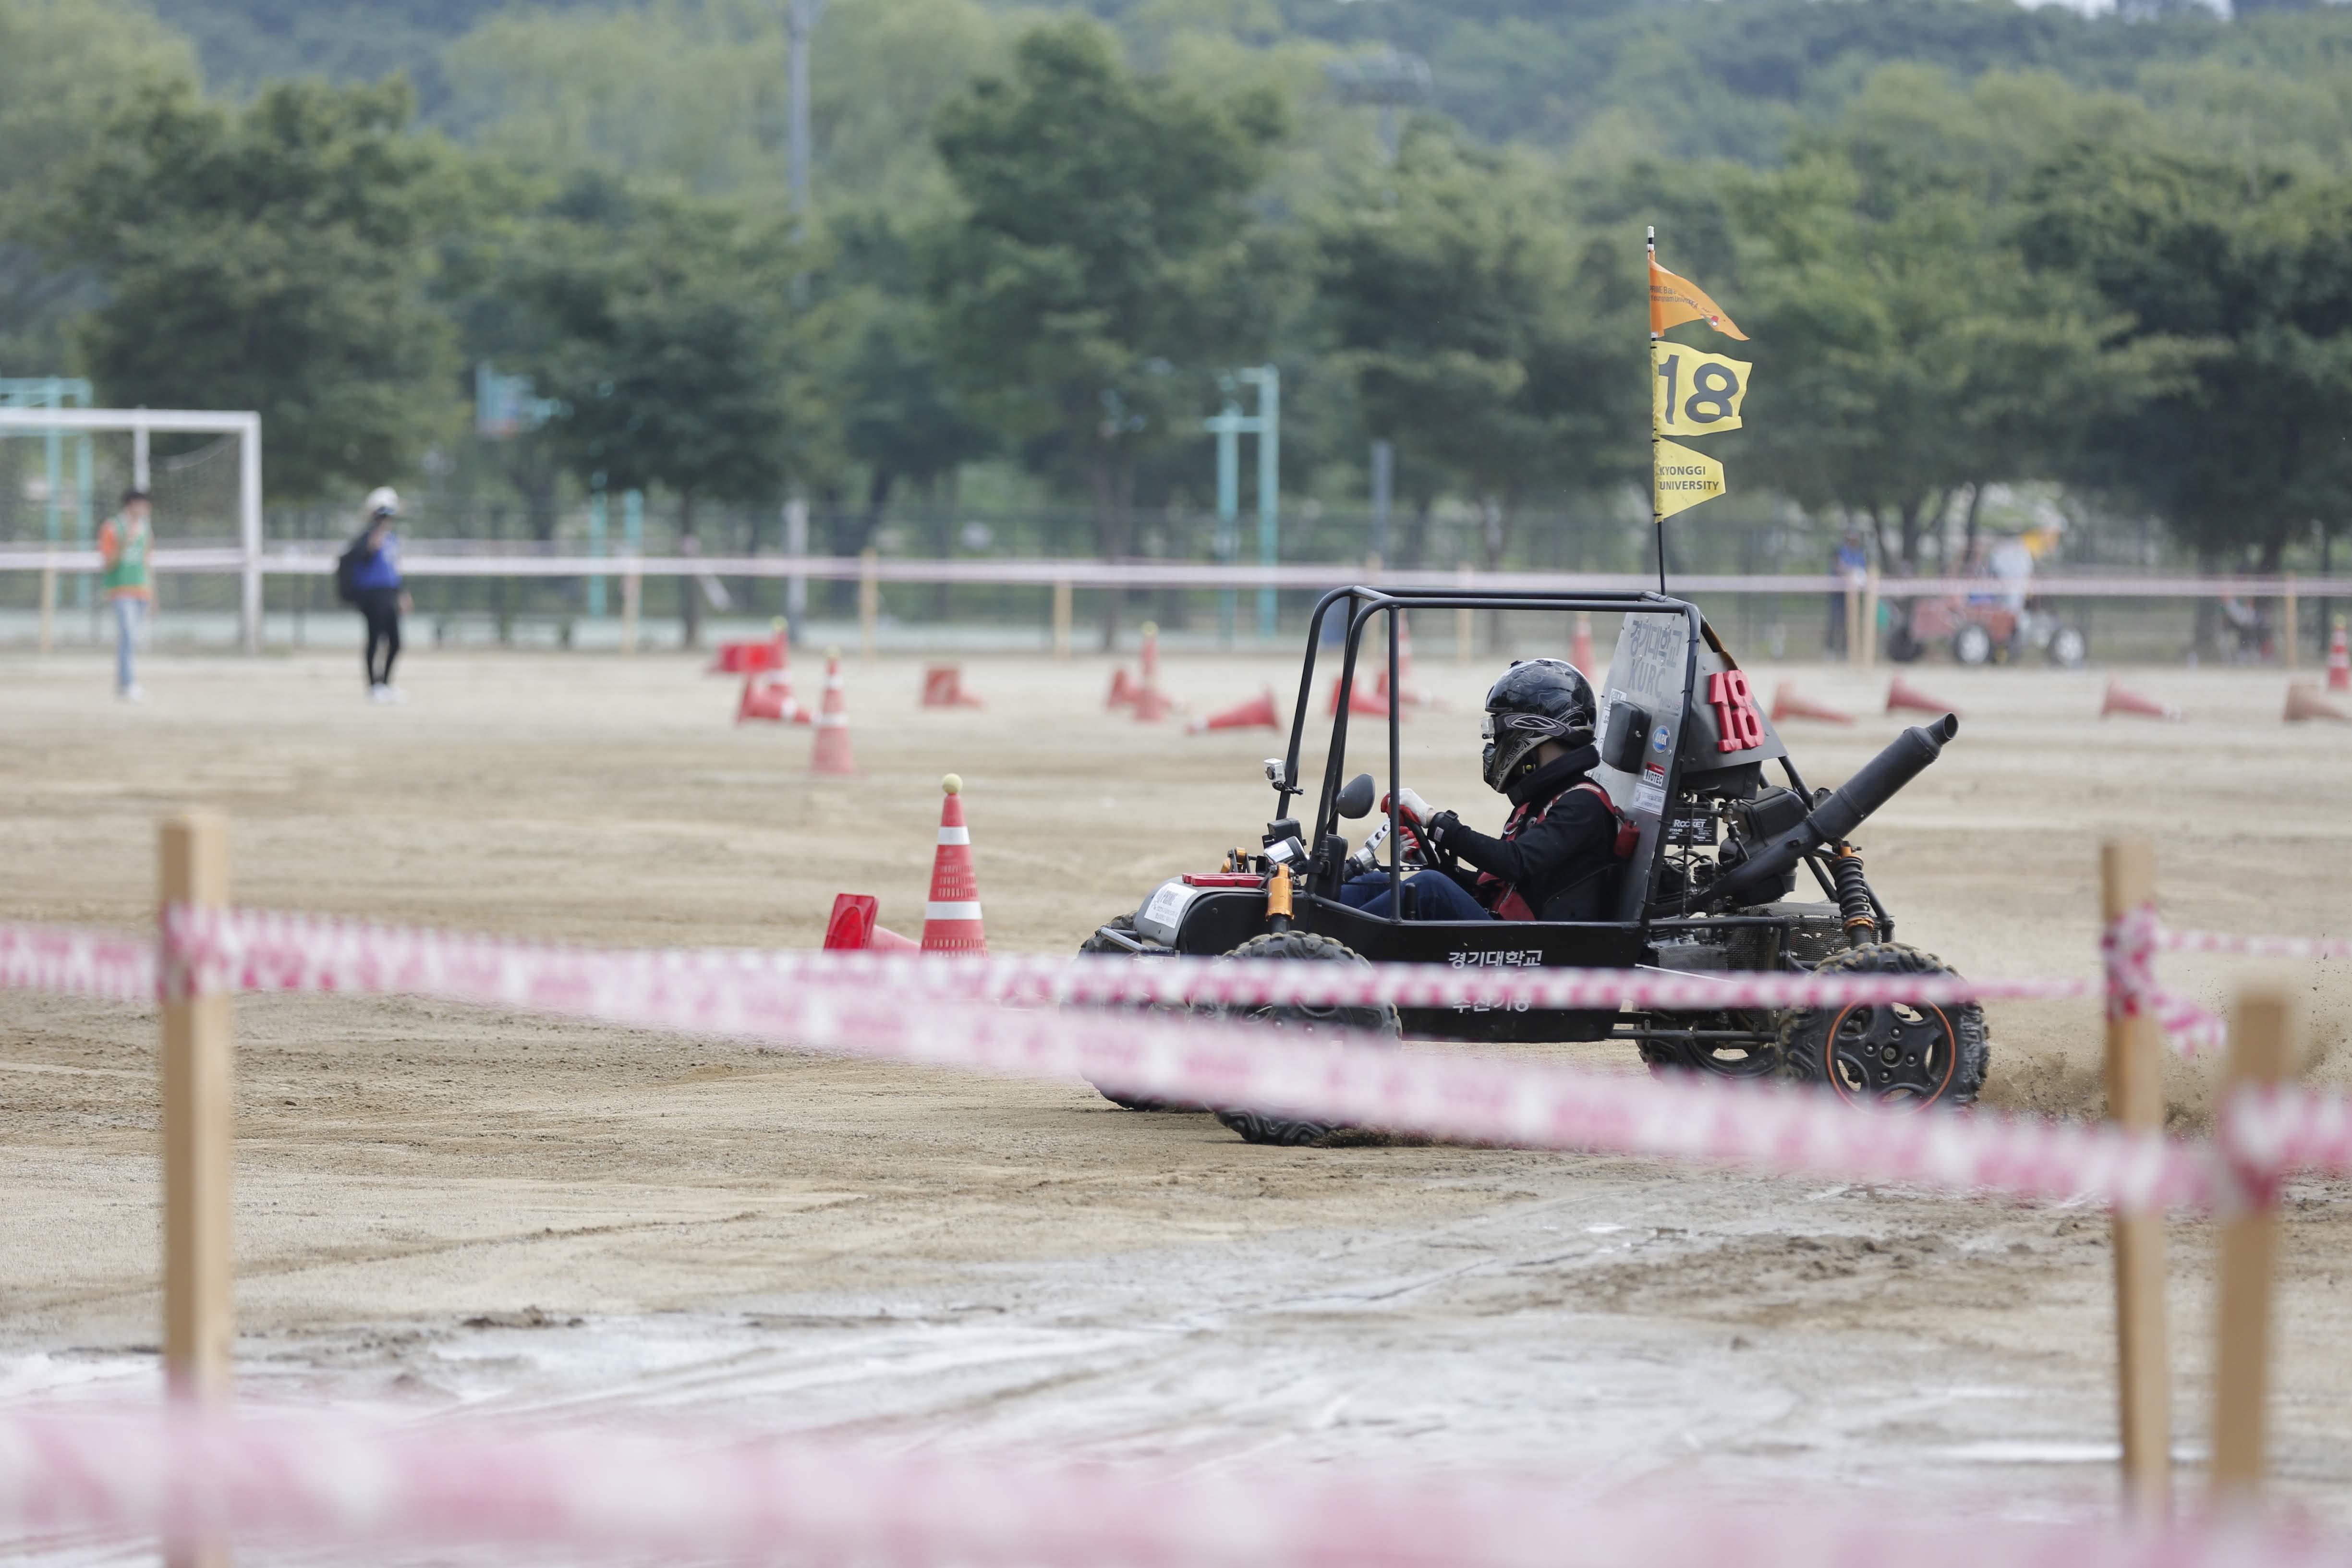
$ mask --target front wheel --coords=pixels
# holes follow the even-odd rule
[[[2079,668],[2084,664],[2087,655],[2086,640],[2080,629],[2061,625],[2053,634],[2045,650],[2045,656],[2051,665],[2068,669]]]
[[[1313,1007],[1282,1003],[1255,1005],[1241,1005],[1207,1009],[1217,1016],[1252,1018],[1288,1032],[1312,1036],[1343,1031],[1376,1033],[1392,1040],[1402,1038],[1401,1018],[1394,1006],[1358,1007],[1340,1006]],[[1320,1145],[1345,1129],[1337,1124],[1244,1109],[1218,1109],[1218,1120],[1250,1143],[1283,1146]],[[1345,963],[1369,968],[1369,962],[1344,944],[1314,933],[1294,930],[1255,936],[1225,955],[1232,960]]]
[[[1801,1083],[1825,1083],[1847,1102],[1874,1108],[1916,1110],[1934,1106],[1966,1106],[1977,1100],[1989,1068],[1989,1038],[1981,1007],[1974,1003],[1941,1005],[1900,1003],[1885,1005],[1851,1005],[1793,1011],[1784,1016],[1779,1038],[1786,1076]],[[1873,974],[1950,975],[1955,972],[1936,957],[1906,945],[1884,942],[1842,952],[1826,958],[1812,973],[1822,976]]]
[[[1990,663],[1994,652],[1994,641],[1988,628],[1978,623],[1970,622],[1962,626],[1955,632],[1951,640],[1951,651],[1956,661],[1964,666],[1978,667]]]
[[[1117,955],[1131,952],[1130,949],[1103,934],[1105,929],[1132,937],[1135,931],[1132,916],[1121,915],[1110,921],[1082,942],[1078,951],[1081,955]],[[1097,1084],[1097,1089],[1109,1100],[1126,1110],[1141,1112],[1199,1110],[1197,1106],[1172,1104],[1144,1097],[1123,1094]]]

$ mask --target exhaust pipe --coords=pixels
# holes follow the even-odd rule
[[[1908,729],[1816,807],[1805,820],[1766,845],[1721,877],[1707,894],[1710,906],[1748,902],[1743,895],[1778,883],[1808,854],[1823,846],[1844,841],[1856,826],[1933,763],[1959,730],[1957,715],[1948,714],[1929,724]]]

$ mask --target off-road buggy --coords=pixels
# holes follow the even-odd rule
[[[1277,806],[1256,850],[1232,850],[1222,868],[1171,877],[1083,944],[1084,952],[1479,966],[1646,968],[1700,976],[1750,971],[1945,973],[1939,960],[1893,941],[1895,921],[1871,887],[1849,835],[1934,759],[1958,731],[1955,717],[1907,731],[1835,791],[1809,791],[1738,667],[1694,605],[1660,594],[1555,594],[1353,586],[1332,590],[1314,608],[1286,755],[1265,764]],[[1597,683],[1600,764],[1593,772],[1631,831],[1600,921],[1432,921],[1371,914],[1339,901],[1340,884],[1377,865],[1397,888],[1417,861],[1411,819],[1402,816],[1400,704],[1387,704],[1386,814],[1353,854],[1343,825],[1370,816],[1378,792],[1370,773],[1349,776],[1349,716],[1368,627],[1385,642],[1386,691],[1400,693],[1399,614],[1414,609],[1467,609],[1622,615],[1622,629],[1608,676]],[[1823,1083],[1850,1100],[1919,1108],[1969,1103],[1985,1079],[1989,1045],[1980,1009],[1972,1005],[1669,1013],[1486,1007],[1321,1010],[1282,1005],[1245,1010],[1285,1027],[1345,1026],[1437,1040],[1492,1042],[1625,1039],[1654,1068]],[[1292,801],[1307,796],[1300,753],[1328,616],[1345,624],[1329,742],[1310,817],[1293,815]],[[1317,1143],[1336,1129],[1237,1108],[1216,1108],[1222,1121],[1252,1142]],[[1820,900],[1794,898],[1799,873],[1809,874]]]

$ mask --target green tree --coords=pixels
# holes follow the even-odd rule
[[[2248,171],[2231,163],[2112,145],[2072,147],[2054,159],[2031,191],[2024,236],[2029,256],[2051,276],[2082,279],[2133,322],[2137,335],[2197,342],[2195,374],[2173,392],[2104,424],[2101,441],[2076,464],[2075,479],[2125,497],[2162,517],[2204,563],[2275,571],[2289,545],[2352,514],[2352,455],[2343,437],[2343,409],[2352,398],[2352,180]]]
[[[64,252],[102,279],[107,298],[82,323],[81,345],[105,400],[120,405],[257,409],[265,418],[265,483],[278,497],[310,499],[404,474],[455,406],[450,324],[428,298],[437,231],[463,217],[451,205],[461,185],[438,145],[404,133],[413,109],[407,87],[394,81],[342,90],[310,83],[275,86],[241,111],[201,103],[184,87],[148,92],[73,176],[51,219]]]
[[[746,503],[772,501],[814,427],[789,293],[794,252],[776,224],[726,203],[667,195],[633,195],[600,181],[577,187],[538,228],[512,284],[536,318],[537,353],[526,362],[543,393],[567,405],[547,430],[570,468],[583,477],[600,473],[613,489],[662,486],[677,498],[680,552],[699,552],[697,505],[705,499]],[[691,584],[680,584],[681,628],[689,647],[699,640],[698,600]]]
[[[2049,105],[2068,97],[2056,82],[2028,95],[2001,81],[1965,95],[1926,72],[1889,71],[1783,169],[1728,181],[1738,240],[1740,321],[1754,337],[1757,380],[1746,411],[1749,434],[1734,447],[1753,473],[1804,506],[1869,522],[1886,563],[1916,573],[1956,495],[1979,496],[1991,483],[2059,477],[2101,424],[2178,383],[2185,354],[2172,338],[2132,334],[2130,319],[2084,286],[2030,268],[2014,238],[2014,194],[2030,174],[2034,132],[2063,121]]]
[[[1038,28],[1021,38],[1011,78],[985,77],[941,110],[937,138],[960,207],[932,236],[932,292],[940,309],[944,345],[982,415],[1041,468],[1076,478],[1093,503],[1099,552],[1113,558],[1131,550],[1130,510],[1138,452],[1174,438],[1192,438],[1207,374],[1263,353],[1271,293],[1252,274],[1268,260],[1253,244],[1253,218],[1246,202],[1285,127],[1281,100],[1258,89],[1219,100],[1125,68],[1107,31],[1082,20]],[[1117,634],[1118,595],[1104,595],[1106,647]]]
[[[1460,476],[1486,510],[1481,549],[1490,570],[1502,563],[1522,503],[1540,487],[1596,490],[1633,479],[1641,457],[1642,330],[1633,269],[1568,222],[1538,171],[1516,159],[1478,150],[1427,122],[1416,126],[1379,188],[1335,212],[1318,226],[1319,289],[1340,361],[1356,374],[1364,417],[1373,435],[1394,441],[1405,464],[1433,465]]]
[[[99,291],[88,269],[52,262],[47,223],[65,176],[109,134],[109,129],[145,89],[195,79],[194,52],[142,10],[112,0],[0,0],[0,146],[9,150],[0,163],[0,374],[63,374],[68,368],[67,320],[97,301]]]

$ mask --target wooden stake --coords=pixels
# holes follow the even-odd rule
[[[2295,581],[2292,573],[2284,576],[2283,601],[2283,641],[2284,668],[2292,672],[2299,667],[2299,606]]]
[[[2259,1494],[2264,1468],[2265,1423],[2272,1297],[2277,1244],[2277,1215],[2274,1204],[2266,1203],[2229,1218],[2223,1228],[2220,1256],[2221,1287],[2214,1371],[2211,1485],[2216,1506],[2252,1503]],[[2242,992],[2234,1010],[2231,1044],[2220,1105],[2240,1088],[2282,1082],[2288,1074],[2291,1030],[2286,997],[2275,989]]]
[[[1849,575],[1843,593],[1843,612],[1846,633],[1846,648],[1849,665],[1859,668],[1863,662],[1859,589],[1857,584]]]
[[[234,1121],[231,1002],[227,994],[164,1002],[162,1012],[164,1225],[164,1362],[167,1392],[175,1402],[219,1407],[227,1404],[234,1334],[231,1202]],[[161,885],[163,903],[218,907],[228,902],[228,850],[226,821],[215,814],[193,813],[165,820],[161,830]],[[216,1568],[227,1556],[218,1542],[167,1541],[166,1562],[173,1568]]]
[[[2166,1289],[2166,1236],[2162,1215],[2116,1215],[2113,1221],[2123,1485],[2128,1500],[2140,1510],[2159,1514],[2168,1507],[2170,1486],[2170,1395]],[[2162,1125],[2161,1037],[2157,1020],[2145,1009],[2128,1017],[2110,1011],[2105,1044],[2109,1119],[2133,1131],[2158,1131]],[[2154,849],[2147,840],[2120,840],[2102,844],[2102,916],[2106,924],[2153,903],[2155,893]]]
[[[1455,611],[1454,663],[1458,666],[1466,665],[1470,659],[1475,633],[1475,611],[1465,606]],[[1458,568],[1458,575],[1466,590],[1472,579],[1472,568],[1464,564]]]
[[[877,650],[877,634],[879,608],[878,552],[871,547],[862,552],[859,598],[861,658],[869,662],[875,658]]]
[[[1861,664],[1866,669],[1874,668],[1877,650],[1879,575],[1876,564],[1868,567],[1859,609],[1859,628],[1862,650]]]
[[[638,625],[642,591],[642,574],[633,568],[624,573],[622,579],[622,604],[620,638],[620,652],[632,656],[638,649]]]
[[[1068,660],[1072,655],[1073,585],[1067,579],[1054,582],[1052,605],[1053,629],[1053,657],[1058,660]]]
[[[56,567],[45,564],[39,577],[38,653],[46,658],[52,650],[58,582]]]

